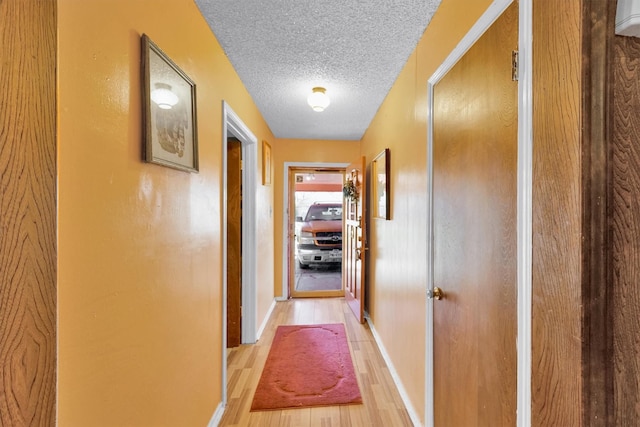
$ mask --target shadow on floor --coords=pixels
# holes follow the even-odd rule
[[[295,274],[295,290],[300,291],[339,290],[342,288],[341,271],[341,265],[333,266],[325,266],[311,267],[307,269],[301,269],[297,264]]]

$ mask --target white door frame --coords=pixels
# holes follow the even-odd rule
[[[288,247],[288,241],[289,237],[288,233],[290,212],[289,211],[289,179],[288,179],[290,168],[327,169],[335,168],[336,169],[345,169],[350,163],[330,163],[308,162],[284,162],[284,169],[283,200],[283,247]],[[289,278],[288,261],[291,255],[288,250],[287,250],[282,262],[282,275],[283,279],[282,284],[282,296],[277,300],[286,300],[289,294],[288,283]]]
[[[227,271],[227,172],[228,168],[227,151],[227,138],[233,135],[241,141],[242,153],[242,189],[243,195],[242,220],[242,321],[241,340],[243,344],[256,342],[257,320],[257,229],[256,202],[257,180],[257,140],[255,136],[232,109],[227,102],[223,101],[222,110],[223,114],[222,121],[223,125],[222,144],[222,217],[221,237],[222,243],[222,378],[222,401],[225,406],[227,402],[227,362],[226,351],[227,329]]]
[[[531,317],[532,283],[531,279],[532,263],[532,102],[532,0],[519,0],[519,30],[518,40],[519,60],[518,93],[518,149],[517,172],[517,372],[517,427],[526,427],[531,425]],[[428,97],[427,172],[428,176],[427,199],[427,290],[433,290],[434,259],[433,254],[433,107],[434,87],[494,22],[514,0],[495,0],[451,53],[428,80]],[[426,332],[425,425],[434,426],[434,371],[433,348],[434,335],[433,326],[433,299],[427,299],[426,316]]]

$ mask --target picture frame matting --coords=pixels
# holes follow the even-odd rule
[[[141,76],[142,98],[143,140],[143,161],[157,164],[188,172],[199,172],[197,129],[196,98],[196,84],[144,33],[141,38]]]

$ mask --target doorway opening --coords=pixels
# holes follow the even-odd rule
[[[336,297],[344,295],[342,280],[342,235],[343,225],[342,204],[343,200],[342,189],[344,178],[344,168],[338,166],[320,165],[306,166],[288,167],[286,220],[287,224],[286,230],[290,230],[287,236],[286,285],[286,295],[296,298],[313,297]]]
[[[222,223],[221,235],[222,239],[222,367],[222,400],[225,405],[227,401],[227,338],[228,312],[227,308],[228,294],[228,276],[227,267],[229,263],[228,236],[229,227],[228,223],[231,216],[240,215],[238,226],[241,230],[238,244],[240,248],[239,272],[240,276],[239,293],[239,299],[241,307],[240,342],[244,344],[255,343],[257,339],[257,228],[256,210],[257,172],[257,139],[227,103],[223,101],[222,168],[222,205],[221,209]],[[229,210],[228,199],[229,191],[229,155],[227,142],[235,140],[239,141],[240,146],[238,155],[242,165],[239,175],[237,184],[241,189],[241,211],[235,213]]]

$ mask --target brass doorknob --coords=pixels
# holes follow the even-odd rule
[[[438,287],[434,287],[433,290],[429,290],[427,293],[428,298],[431,299],[440,300],[444,298],[444,292]]]

